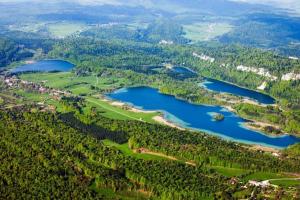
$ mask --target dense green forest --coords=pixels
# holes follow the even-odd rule
[[[24,48],[24,46],[18,44],[6,38],[1,38],[0,36],[0,67],[3,67],[8,65],[13,62],[21,60],[33,56],[33,53]]]
[[[272,49],[275,51],[285,55],[300,56],[299,51],[296,49],[299,48],[299,44],[295,43],[294,41],[299,39],[300,37],[298,26],[300,25],[298,17],[286,16],[281,14],[269,13],[271,14],[263,13],[252,13],[243,17],[239,20],[235,21],[235,26],[234,30],[230,32],[219,37],[218,40],[223,43],[228,44],[236,43],[252,47],[256,47],[267,49]]]
[[[1,168],[1,197],[7,199],[12,199],[16,197],[28,198],[34,196],[41,198],[49,197],[56,198],[73,198],[77,199],[84,198],[90,199],[95,198],[106,198],[98,194],[97,190],[103,188],[110,188],[114,191],[135,191],[142,189],[152,195],[159,195],[162,199],[181,198],[197,199],[203,196],[210,196],[215,192],[224,188],[223,182],[220,176],[216,175],[206,176],[208,172],[203,169],[176,162],[168,161],[149,161],[139,160],[129,157],[125,157],[117,150],[103,146],[101,142],[87,135],[78,132],[73,128],[60,121],[55,115],[44,113],[34,113],[26,111],[1,111],[1,156],[2,161],[11,161],[2,163]]]
[[[252,67],[263,68],[271,71],[273,75],[279,76],[278,80],[274,82],[269,82],[266,92],[278,98],[286,106],[286,101],[294,105],[299,105],[299,85],[298,81],[280,81],[281,75],[290,72],[298,73],[300,66],[300,60],[293,60],[268,52],[262,50],[247,48],[239,46],[209,45],[201,45],[196,47],[182,46],[175,45],[171,46],[155,45],[147,43],[119,40],[113,40],[109,41],[80,37],[82,38],[73,38],[65,40],[55,45],[49,56],[53,58],[57,57],[66,59],[78,64],[79,67],[87,67],[93,71],[97,71],[99,67],[106,67],[122,69],[129,69],[137,71],[145,71],[142,66],[160,66],[164,63],[169,63],[176,65],[189,67],[196,71],[201,75],[230,82],[253,89],[257,88],[266,78],[253,73],[247,73],[236,70],[237,65],[243,65]],[[217,59],[213,64],[194,57],[192,52],[202,53]],[[219,67],[224,63],[228,67]],[[285,85],[293,85],[293,87],[288,87]]]
[[[204,134],[178,130],[158,125],[153,125],[132,121],[114,120],[101,117],[67,114],[57,115],[49,113],[32,111],[29,107],[12,110],[0,111],[1,147],[1,160],[10,162],[2,162],[1,169],[1,197],[6,199],[35,197],[40,198],[50,197],[54,198],[97,199],[107,199],[106,193],[101,193],[102,189],[110,190],[116,194],[134,197],[139,199],[157,196],[161,199],[196,199],[211,198],[215,195],[233,195],[237,189],[231,189],[226,183],[227,178],[217,173],[209,166],[227,166],[256,171],[273,172],[297,172],[299,168],[299,156],[291,149],[282,157],[280,163],[277,157],[259,152],[254,152],[230,142],[226,142],[220,139]],[[181,162],[165,160],[144,160],[125,155],[117,149],[103,145],[101,139],[110,138],[117,142],[124,141],[124,136],[129,139],[129,146],[134,149],[144,148],[165,153],[179,158],[186,161],[195,161],[196,167]],[[142,190],[146,192],[139,193]]]
[[[164,126],[155,118],[163,116],[161,112],[141,112],[128,105],[122,105],[107,98],[105,94],[124,87],[146,86],[158,89],[158,91],[192,103],[223,106],[251,123],[260,122],[268,125],[257,129],[267,134],[278,135],[286,132],[296,136],[300,135],[300,80],[284,81],[281,76],[289,73],[300,74],[299,45],[300,37],[299,18],[280,11],[275,12],[267,6],[220,0],[148,1],[126,1],[125,5],[115,0],[116,5],[78,4],[70,1],[45,3],[0,3],[0,199],[111,199],[116,200],[151,199],[155,200],[218,199],[228,200],[243,199],[300,199],[300,144],[295,144],[283,150],[229,141],[206,133],[173,126],[166,121]],[[266,87],[259,91],[275,98],[275,105],[266,105],[227,93],[219,93],[208,90],[201,84],[209,78],[216,79],[254,90],[264,83]],[[48,59],[59,59],[71,62],[76,66],[69,72],[40,72],[11,73],[11,69],[21,64]],[[240,71],[237,66],[244,66],[263,71],[275,79],[253,72]],[[185,67],[191,70],[188,74],[177,72],[174,67]],[[220,113],[219,120],[227,120]]]

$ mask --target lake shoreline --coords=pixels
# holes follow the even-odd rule
[[[249,122],[244,123],[244,126],[250,129],[266,133],[266,134],[271,136],[278,137],[287,135],[291,135],[292,134],[284,133],[283,133],[281,128],[275,125],[263,122],[255,121],[256,120],[252,120]],[[273,133],[266,131],[265,130],[266,127],[271,127],[275,130],[281,131],[279,132],[281,133],[275,134],[277,133]]]
[[[265,95],[271,97],[274,101],[274,103],[270,104],[261,103],[255,100],[251,100],[251,98],[250,101],[253,101],[259,104],[260,105],[274,105],[272,106],[276,105],[276,101],[277,101],[275,97],[271,96],[271,95],[266,93],[262,91],[260,91],[253,89],[248,88],[244,86],[240,86],[240,85],[223,80],[220,80],[215,78],[211,78],[204,76],[204,80],[205,81],[198,84],[208,90],[220,93],[231,94],[233,93],[224,92],[220,92],[208,89],[205,85],[204,83],[208,81],[209,83],[209,80],[222,82],[239,88],[254,92]],[[241,96],[244,100],[245,99],[249,100],[250,99],[248,99],[243,96]],[[240,95],[237,95],[235,96],[239,96]]]
[[[222,106],[225,108],[229,111],[234,113],[236,114],[242,118],[248,121],[243,123],[243,125],[247,128],[252,130],[261,132],[266,135],[275,137],[286,136],[286,135],[293,136],[297,137],[297,136],[292,134],[286,133],[283,132],[281,127],[276,125],[264,122],[259,121],[252,119],[250,119],[244,116],[239,115],[239,114],[233,107],[229,106]],[[276,134],[265,131],[263,128],[267,126],[269,126],[278,130],[282,132],[280,134]]]
[[[189,130],[199,130],[197,131],[205,130],[202,132],[206,133],[209,132],[213,132],[219,137],[226,140],[227,139],[234,142],[239,143],[251,145],[259,145],[269,147],[276,149],[280,149],[288,147],[290,144],[286,146],[281,143],[276,144],[270,141],[274,139],[277,141],[282,140],[282,141],[291,139],[285,138],[291,136],[285,134],[281,136],[272,136],[261,131],[255,131],[248,128],[244,126],[244,123],[249,120],[243,118],[237,115],[235,109],[232,113],[242,120],[244,120],[240,126],[244,130],[241,132],[236,132],[236,130],[234,134],[228,134],[223,131],[219,132],[216,128],[211,129],[207,129],[206,124],[203,128],[198,126],[184,127]],[[167,96],[174,98],[175,100],[179,100],[189,104],[193,104],[193,106],[199,106],[210,107],[220,109],[224,108],[229,111],[231,111],[234,109],[227,106],[215,106],[211,105],[209,106],[205,106],[201,104],[194,104],[188,101],[180,99],[173,95],[165,94],[161,93],[158,89],[149,87],[144,87],[146,88],[152,89],[155,93],[160,94],[166,96],[165,98],[169,98]],[[249,139],[242,137],[241,138],[241,134],[245,134],[244,131],[251,131],[251,134],[259,134],[268,139],[270,143],[266,142],[265,144],[264,140],[258,141]],[[118,101],[129,102],[130,106],[134,106],[134,103],[127,99],[120,100],[118,97],[110,97],[110,98]],[[169,125],[169,121],[164,116],[162,121],[160,117],[159,121],[165,125]],[[157,109],[153,108],[146,110],[154,110],[158,112],[170,112],[161,108],[157,107]],[[154,98],[154,96],[147,96],[149,91],[144,91],[144,98]],[[178,126],[178,123],[171,121],[171,127]],[[127,94],[128,90],[136,90],[139,88],[137,87],[132,88],[130,86],[126,91]],[[143,110],[143,104],[137,104],[141,107],[138,107],[139,110]],[[113,95],[125,95],[122,93],[114,92]],[[190,122],[185,119],[179,118],[179,120],[184,120],[186,124]],[[236,139],[235,136],[238,133],[240,133],[238,137]],[[232,119],[225,116],[225,119]],[[206,109],[211,110],[211,108],[203,108]],[[299,140],[296,136],[295,140]],[[138,96],[135,97],[131,97],[136,99]],[[174,113],[171,114],[174,115]]]
[[[55,72],[57,71],[62,72],[71,71],[76,65],[71,62],[68,61],[63,59],[43,59],[39,60],[29,59],[30,60],[25,60],[10,68],[7,68],[8,71],[13,74],[22,73],[26,73],[31,72],[36,73],[51,72]],[[50,63],[52,62],[56,62],[56,68],[50,69]],[[48,70],[47,68],[48,66]]]
[[[101,96],[100,99],[110,104],[110,105],[118,107],[123,109],[126,108],[126,110],[137,113],[159,113],[159,111],[148,111],[141,109],[135,107],[126,103],[119,101],[113,100],[105,96]],[[186,129],[164,118],[162,114],[160,114],[158,115],[153,117],[152,119],[160,124],[166,125],[170,127],[179,129],[180,130],[186,130]]]
[[[153,117],[153,121],[154,120],[161,124],[166,125],[170,127],[179,129],[180,130],[185,130],[187,129],[183,128],[172,122],[171,122],[163,117],[164,116],[158,116],[160,115]]]
[[[141,109],[132,107],[132,106],[126,103],[120,101],[112,100],[106,97],[107,96],[102,96],[101,99],[102,100],[109,103],[110,105],[122,108],[125,106],[131,109],[128,110],[128,111],[144,113],[154,113],[159,111],[148,111]],[[274,147],[259,145],[259,144],[243,143],[236,141],[232,141],[235,143],[239,144],[244,147],[253,150],[258,151],[256,150],[272,153],[276,153],[280,152],[280,149]],[[152,119],[160,124],[168,126],[172,128],[174,128],[178,129],[182,131],[186,130],[191,131],[197,131],[201,132],[200,130],[188,129],[182,127],[173,122],[171,122],[168,120],[162,115],[156,115],[158,116],[154,116]],[[203,132],[205,133],[203,134],[209,134],[207,133]],[[230,109],[234,110],[233,108]],[[212,135],[215,137],[217,136]],[[225,108],[228,109],[228,107]],[[228,139],[223,139],[226,140]]]

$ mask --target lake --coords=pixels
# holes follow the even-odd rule
[[[38,61],[34,63],[30,64],[27,64],[19,66],[11,70],[12,73],[28,72],[35,71],[42,72],[61,71],[70,71],[74,66],[74,65],[66,61],[60,60],[41,60],[43,61]]]
[[[256,101],[263,104],[273,104],[275,103],[275,99],[268,95],[255,91],[244,88],[239,87],[235,85],[231,84],[221,81],[207,78],[205,82],[204,82],[200,84],[206,88],[206,89],[218,92],[226,93],[230,93],[235,95],[244,97],[255,100]]]
[[[229,140],[251,144],[256,144],[278,148],[284,148],[294,143],[300,142],[300,139],[293,136],[286,135],[278,137],[267,136],[260,132],[251,130],[244,127],[242,123],[247,121],[222,107],[218,106],[198,105],[177,99],[173,96],[162,94],[157,90],[149,87],[137,87],[135,88],[128,88],[119,90],[107,95],[112,99],[128,103],[138,108],[141,108],[145,110],[158,110],[163,111],[166,119],[183,127],[204,131],[210,134],[216,135]],[[222,121],[214,121],[212,116],[216,113],[222,113],[226,118]]]
[[[184,67],[183,67],[176,66],[171,69],[171,70],[177,73],[190,74],[195,74],[197,73],[192,70],[188,68]]]

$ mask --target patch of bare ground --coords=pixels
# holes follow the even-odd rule
[[[184,128],[180,127],[177,125],[168,121],[161,116],[156,116],[152,118],[154,119],[152,120],[154,120],[162,124],[169,126],[169,127],[176,128],[180,130],[185,130]]]
[[[138,148],[140,149],[136,149],[135,152],[138,153],[144,154],[153,155],[169,159],[169,160],[180,161],[180,160],[175,157],[166,155],[166,154],[161,153],[157,152],[154,152],[148,149],[144,148]],[[186,161],[185,164],[193,166],[197,166],[195,165],[197,164],[192,161]]]
[[[245,146],[248,148],[252,150],[259,151],[267,152],[272,153],[274,153],[274,155],[280,155],[280,150],[270,147],[263,146],[257,145],[253,145],[249,146]]]

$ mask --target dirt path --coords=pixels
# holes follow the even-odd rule
[[[180,161],[182,161],[176,158],[177,157],[169,156],[167,155],[162,153],[150,151],[150,150],[143,148],[141,148],[136,151],[142,154],[154,155],[157,156],[169,159],[169,160]],[[197,164],[191,161],[188,161],[184,162],[185,164],[193,166],[197,166],[195,165]]]

